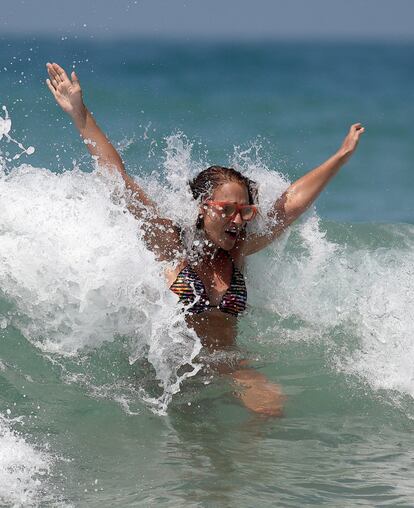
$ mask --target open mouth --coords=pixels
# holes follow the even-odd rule
[[[233,239],[236,239],[239,233],[239,231],[235,229],[228,229],[230,230],[226,230],[225,232],[227,236]]]

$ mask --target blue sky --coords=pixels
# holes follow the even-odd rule
[[[120,0],[1,0],[0,35],[17,34],[21,35],[36,34],[76,35],[86,37],[105,37],[140,36],[223,39],[280,38],[389,39],[414,39],[414,0]]]

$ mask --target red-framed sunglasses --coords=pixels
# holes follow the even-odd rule
[[[243,221],[248,221],[252,220],[256,215],[259,209],[254,205],[241,205],[234,203],[222,201],[207,201],[203,204],[210,206],[218,208],[224,217],[232,219],[239,213]]]

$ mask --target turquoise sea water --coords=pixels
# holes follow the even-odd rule
[[[0,505],[8,506],[410,506],[414,504],[412,435],[414,411],[413,328],[414,281],[413,130],[413,44],[289,42],[232,44],[137,40],[104,42],[3,38],[0,47],[1,100],[12,119],[10,135],[24,145],[36,147],[33,155],[12,159],[21,149],[1,138],[0,203]],[[177,313],[174,297],[166,290],[161,270],[141,241],[139,227],[113,195],[114,184],[97,175],[83,145],[66,117],[58,110],[44,83],[46,61],[57,61],[67,68],[75,65],[89,107],[123,155],[128,169],[174,220],[190,227],[194,211],[186,196],[184,182],[201,168],[214,163],[235,165],[261,183],[260,196],[263,209],[293,180],[335,152],[351,123],[361,121],[367,128],[357,153],[319,199],[315,207],[276,244],[248,261],[249,312],[240,320],[239,355],[249,358],[252,366],[280,385],[287,397],[283,418],[265,419],[250,414],[233,395],[234,387],[226,377],[202,374],[183,380],[184,366],[197,351],[198,344]]]

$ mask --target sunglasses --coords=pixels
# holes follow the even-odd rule
[[[207,201],[203,204],[217,208],[221,213],[224,217],[232,219],[239,213],[243,221],[249,221],[253,219],[256,215],[258,211],[257,207],[254,205],[239,205],[239,204],[221,201]]]

